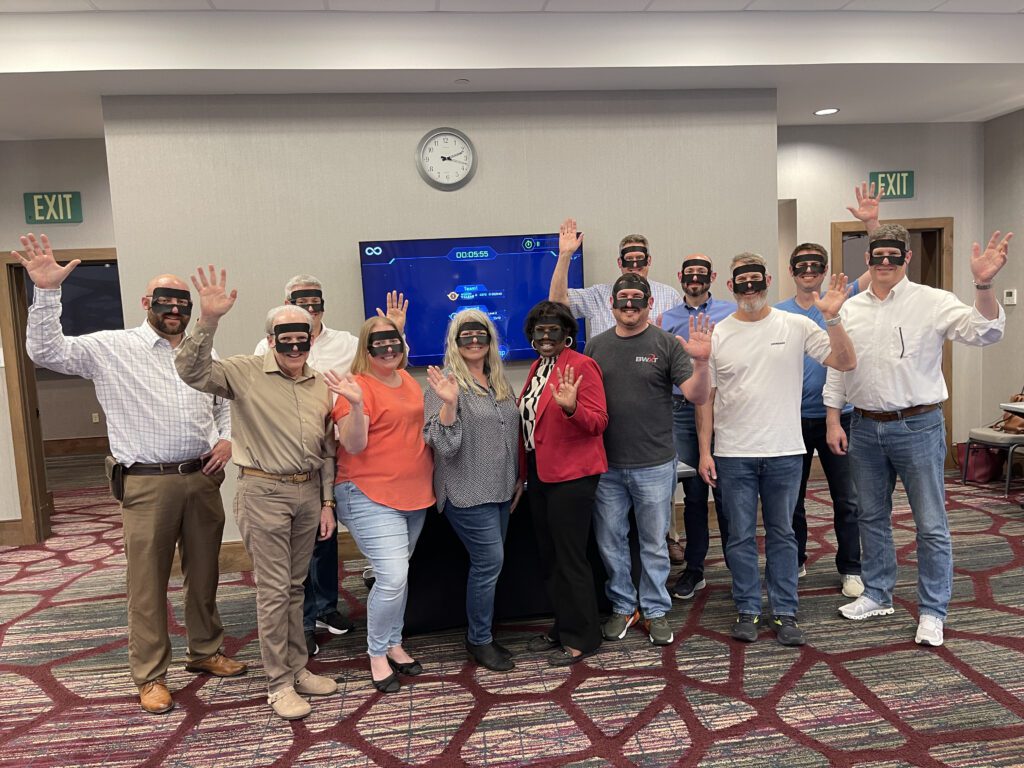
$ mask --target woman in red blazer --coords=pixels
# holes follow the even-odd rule
[[[525,471],[528,498],[539,547],[547,592],[555,613],[554,626],[545,634],[531,640],[526,647],[532,651],[552,651],[547,660],[554,666],[569,666],[594,653],[602,640],[591,567],[586,552],[599,476],[608,469],[602,436],[608,421],[602,374],[596,362],[572,349],[578,325],[565,305],[545,300],[534,307],[525,320],[525,334],[540,357],[531,368],[519,402],[522,419],[521,466]]]

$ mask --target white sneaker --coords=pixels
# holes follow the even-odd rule
[[[807,573],[805,565],[800,565],[799,567],[798,574],[798,578],[802,578],[806,576]]]
[[[943,621],[935,616],[922,614],[919,621],[917,632],[915,638],[915,642],[920,645],[925,645],[937,647],[942,646],[944,641],[943,632]]]
[[[841,586],[843,595],[852,599],[858,598],[863,594],[864,586],[861,576],[854,574],[841,574]]]
[[[845,618],[858,621],[877,616],[889,615],[894,613],[894,608],[891,606],[885,606],[878,603],[868,597],[862,595],[853,602],[839,607],[839,613]]]

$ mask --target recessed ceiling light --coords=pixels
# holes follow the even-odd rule
[[[468,85],[470,82],[470,80],[465,78],[460,78],[453,81],[457,85]]]
[[[814,115],[819,116],[828,116],[833,115],[839,112],[839,108],[831,107],[817,110],[814,113]]]

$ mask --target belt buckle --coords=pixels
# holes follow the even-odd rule
[[[289,476],[289,481],[293,484],[299,484],[305,481],[305,473],[296,473]]]
[[[189,462],[183,462],[178,464],[176,468],[177,474],[182,475],[188,474],[182,469],[193,462]]]

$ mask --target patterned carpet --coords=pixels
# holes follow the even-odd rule
[[[912,643],[916,619],[913,527],[902,497],[897,516],[900,575],[895,616],[854,624],[841,619],[828,495],[820,481],[812,486],[808,576],[801,581],[801,621],[810,641],[803,649],[783,649],[767,633],[747,647],[726,636],[733,613],[727,577],[719,559],[708,568],[708,586],[694,601],[676,604],[669,618],[677,629],[674,645],[656,650],[638,630],[572,670],[556,670],[524,651],[525,642],[546,624],[503,626],[500,639],[516,653],[517,669],[507,674],[488,672],[466,662],[461,632],[413,638],[406,645],[423,663],[427,672],[395,696],[378,695],[368,683],[364,634],[325,641],[311,668],[339,679],[340,695],[314,701],[313,714],[303,722],[284,723],[267,708],[256,637],[253,586],[249,574],[223,576],[219,602],[228,635],[227,652],[253,667],[247,676],[221,681],[184,672],[180,583],[175,582],[169,605],[177,659],[168,680],[178,706],[168,715],[150,716],[140,711],[126,667],[124,565],[118,512],[102,489],[57,493],[54,537],[40,547],[0,548],[0,766],[331,766],[604,766],[875,766],[1024,766],[1024,511],[989,489],[948,485],[957,567],[945,648],[923,650]],[[352,616],[362,619],[361,562],[345,563],[343,587]]]

